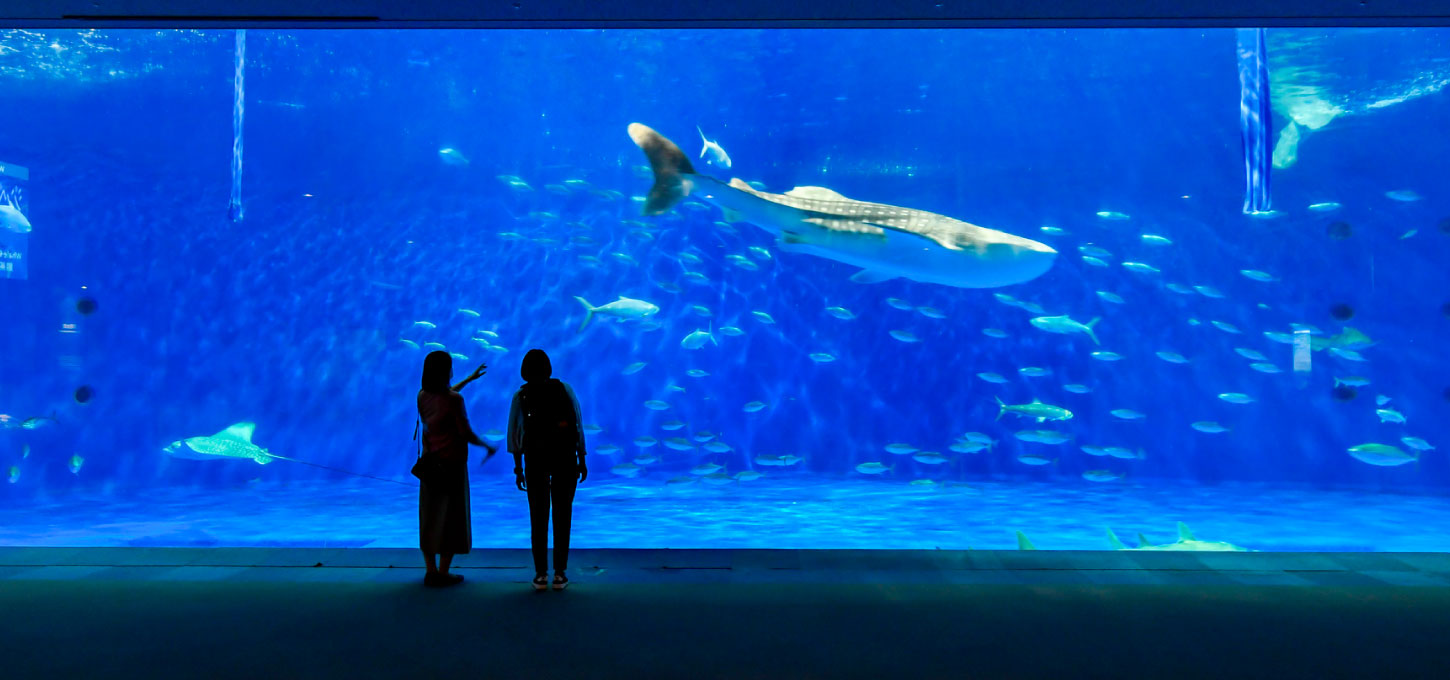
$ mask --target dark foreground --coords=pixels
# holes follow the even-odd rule
[[[563,678],[1076,678],[1080,677],[1203,678],[1444,677],[1450,662],[1450,555],[1421,554],[858,551],[672,551],[576,550],[571,558],[571,588],[564,592],[532,592],[526,551],[480,550],[457,561],[468,582],[443,591],[421,587],[421,558],[407,550],[89,548],[2,548],[0,556],[0,676],[7,678],[391,678],[414,677]]]

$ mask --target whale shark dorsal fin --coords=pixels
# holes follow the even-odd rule
[[[1140,533],[1138,535],[1138,546],[1136,547],[1142,548],[1151,547],[1152,544],[1150,543],[1144,534]]]
[[[254,422],[239,422],[218,433],[215,437],[235,439],[245,442],[250,443],[256,426]]]
[[[1123,550],[1127,549],[1126,547],[1119,539],[1111,529],[1110,527],[1106,527],[1106,532],[1109,539],[1110,543],[1115,550]]]
[[[1187,525],[1182,522],[1178,522],[1177,526],[1180,540],[1189,541],[1197,540]]]
[[[824,187],[812,186],[798,186],[786,192],[786,195],[807,199],[847,201],[852,200],[833,190]]]
[[[1016,536],[1019,550],[1037,550],[1030,540],[1026,537],[1024,533],[1019,530],[1016,532]]]
[[[895,274],[863,269],[850,277],[851,282],[863,284],[877,283],[897,278]]]

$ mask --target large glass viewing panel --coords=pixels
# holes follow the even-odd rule
[[[1015,29],[1011,30],[3,30],[0,38],[0,464],[0,545],[244,545],[417,546],[416,394],[426,353],[452,352],[456,380],[487,361],[487,376],[463,390],[474,429],[501,445],[523,353],[541,347],[581,400],[590,468],[573,510],[575,547],[947,548],[1108,549],[1140,545],[1253,550],[1449,550],[1450,377],[1442,338],[1450,331],[1449,34],[1446,29]],[[477,448],[470,463],[474,546],[523,548],[529,539],[525,495],[515,488],[507,452],[483,463]]]

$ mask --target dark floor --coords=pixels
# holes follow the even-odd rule
[[[458,558],[466,584],[441,591],[421,587],[421,556],[407,550],[0,548],[0,678],[429,678],[774,678],[1247,678],[1450,678],[1450,554],[857,551],[573,551],[569,591],[534,593],[526,551],[489,550]]]

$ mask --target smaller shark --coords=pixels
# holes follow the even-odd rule
[[[1139,545],[1135,548],[1127,548],[1108,527],[1107,534],[1112,545],[1117,550],[1170,551],[1249,551],[1251,550],[1224,542],[1210,542],[1197,540],[1186,524],[1180,521],[1177,525],[1179,537],[1178,541],[1167,544],[1153,545],[1149,543],[1145,536],[1139,533]]]
[[[652,316],[660,311],[658,306],[647,301],[628,298],[622,295],[615,300],[600,306],[594,306],[583,297],[575,296],[575,300],[579,302],[586,310],[586,316],[577,332],[582,332],[589,324],[596,314],[615,319],[620,322],[633,321],[640,321]]]
[[[704,144],[699,158],[705,158],[708,153],[712,162],[727,169],[731,167],[732,162],[727,152],[721,147],[717,141],[713,141],[705,137],[702,129],[697,125],[697,129]]]
[[[209,460],[230,458],[255,460],[259,464],[265,465],[275,460],[295,460],[272,454],[265,449],[252,443],[251,439],[255,428],[255,422],[239,422],[214,435],[208,436],[198,436],[174,442],[163,449],[164,453],[176,458],[196,460]]]

